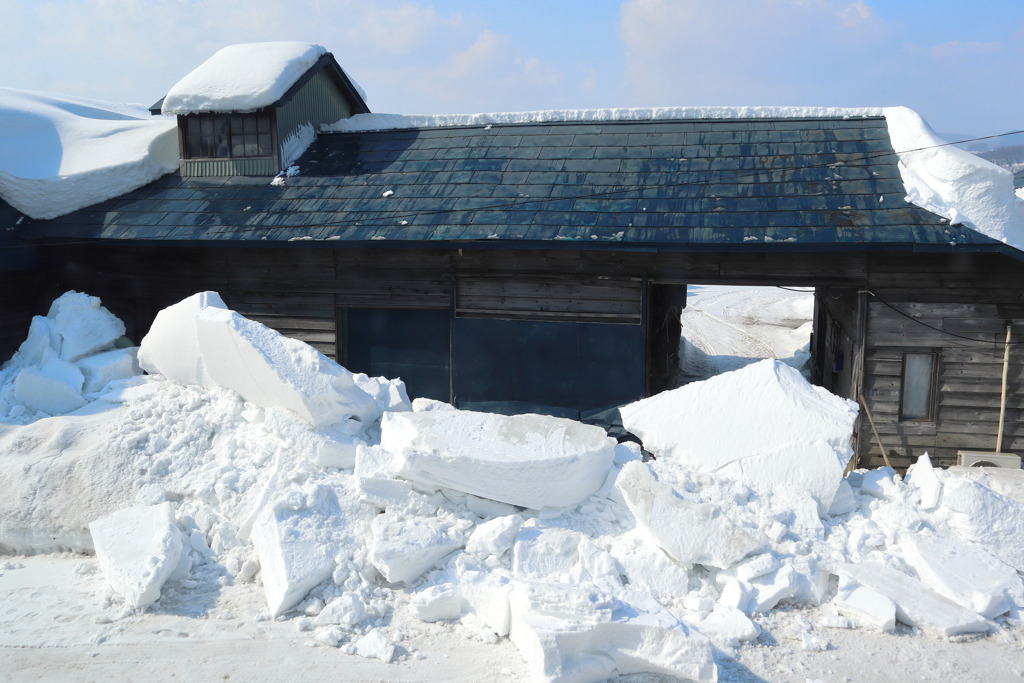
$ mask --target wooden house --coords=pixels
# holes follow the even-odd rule
[[[277,179],[227,168],[225,175],[197,171],[183,158],[181,171],[125,195],[56,219],[19,224],[18,236],[36,246],[53,295],[71,287],[100,296],[139,339],[159,309],[198,290],[217,290],[235,310],[315,346],[354,371],[403,377],[412,395],[443,399],[461,407],[508,412],[536,410],[578,418],[664,389],[671,372],[687,284],[785,285],[815,288],[812,379],[841,395],[865,401],[892,463],[903,467],[925,451],[949,465],[958,450],[995,448],[1006,323],[1024,341],[1024,253],[909,203],[884,116],[872,114],[786,116],[760,112],[754,117],[727,115],[655,120],[534,121],[323,133],[296,162],[299,174]],[[1003,450],[1024,451],[1023,357],[1012,351]],[[854,436],[861,465],[881,465],[878,441],[864,421]]]

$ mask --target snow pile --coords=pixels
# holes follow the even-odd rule
[[[774,360],[764,360],[739,370],[719,375],[704,382],[689,384],[620,408],[624,427],[641,438],[646,448],[658,457],[668,459],[698,471],[730,475],[756,488],[777,492],[784,489],[811,495],[822,513],[832,504],[843,472],[852,454],[850,439],[857,413],[856,404],[810,384],[794,368]]]
[[[50,219],[136,189],[178,168],[178,149],[175,121],[155,118],[143,106],[116,104],[80,98],[0,88],[0,196],[12,206],[32,218]]]
[[[180,115],[205,112],[238,113],[251,112],[273,104],[327,52],[323,46],[301,42],[281,41],[230,45],[221,49],[175,84],[166,95],[162,107],[163,115]]]
[[[100,304],[99,298],[72,291],[66,293],[53,302],[47,316],[34,316],[27,338],[0,371],[0,418],[18,421],[25,421],[41,415],[59,415],[79,409],[111,382],[126,379],[141,373],[136,358],[137,349],[124,343],[120,349],[114,347],[123,342],[124,324]]]
[[[952,224],[962,223],[992,238],[1024,250],[1024,202],[1015,193],[1012,173],[975,155],[948,144],[934,133],[925,121],[915,111],[902,107],[892,107],[884,109],[892,143],[900,159],[899,169],[908,193],[907,200],[912,203],[949,219]]]
[[[923,457],[903,480],[887,469],[834,474],[845,458],[840,430],[851,420],[852,406],[820,395],[783,365],[762,363],[691,389],[700,400],[674,394],[626,411],[645,428],[644,443],[660,457],[644,462],[638,444],[613,444],[591,428],[544,416],[491,417],[417,399],[412,413],[394,381],[356,377],[383,415],[381,429],[365,428],[350,463],[329,457],[328,430],[263,390],[257,404],[214,378],[232,367],[312,400],[320,385],[296,373],[303,367],[332,381],[339,371],[300,353],[283,353],[205,293],[164,311],[143,356],[169,372],[114,381],[73,415],[0,425],[0,547],[14,551],[93,550],[108,585],[111,621],[142,608],[178,616],[192,593],[216,601],[219,589],[232,584],[263,595],[259,619],[291,620],[313,645],[386,662],[421,656],[408,636],[426,625],[486,643],[507,638],[519,648],[535,680],[597,680],[650,672],[694,680],[715,680],[719,664],[774,625],[774,610],[801,611],[801,647],[828,650],[830,628],[855,628],[948,637],[1014,628],[1024,605],[1024,542],[1018,537],[1024,504],[1008,494],[1024,490],[1004,476],[998,493],[980,475],[936,470]],[[683,434],[661,424],[690,419],[702,402],[729,415],[694,417]],[[779,471],[733,465],[766,453]],[[82,324],[69,347],[85,349],[92,326]],[[180,358],[169,358],[170,333],[181,331]],[[227,347],[252,366],[233,366]],[[704,456],[714,469],[694,467]]]

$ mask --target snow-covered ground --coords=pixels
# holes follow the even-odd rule
[[[118,340],[123,328],[90,297],[65,295],[32,328],[18,355],[0,371],[0,548],[0,671],[11,680],[197,679],[303,680],[675,680],[770,681],[1007,680],[1024,676],[1024,641],[1021,630],[1024,494],[1021,471],[935,470],[922,461],[904,481],[883,470],[842,476],[854,407],[809,385],[787,363],[754,362],[756,356],[793,360],[806,341],[810,294],[768,288],[693,288],[683,330],[713,371],[741,368],[625,407],[622,418],[658,459],[643,463],[636,448],[607,442],[596,428],[551,418],[508,419],[456,411],[435,402],[407,400],[400,383],[355,375],[227,310],[214,294],[193,298],[163,312],[139,351]]]

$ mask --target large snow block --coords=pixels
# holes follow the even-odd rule
[[[199,342],[196,321],[197,316],[207,308],[228,309],[218,293],[206,291],[195,294],[173,305],[159,311],[150,329],[141,342],[138,354],[138,362],[142,369],[151,374],[160,374],[177,383],[187,385],[209,386]]]
[[[62,359],[73,362],[83,357],[112,347],[117,340],[125,334],[124,323],[103,306],[99,298],[70,290],[52,303],[47,317],[53,321],[54,328],[62,340],[60,355]]]
[[[124,597],[126,604],[133,608],[149,605],[158,599],[163,585],[178,565],[183,547],[182,535],[170,503],[166,502],[153,506],[126,508],[89,523],[89,527],[99,565],[104,577],[113,590]]]
[[[984,633],[990,629],[987,620],[976,612],[964,608],[932,590],[918,580],[891,567],[877,562],[867,562],[858,564],[841,564],[837,571],[841,585],[858,584],[886,597],[896,605],[896,618],[901,622],[946,636],[968,633]]]
[[[381,420],[381,445],[399,457],[397,474],[425,487],[444,487],[509,504],[534,509],[575,505],[596,491],[604,482],[613,459],[615,442],[600,428],[565,419],[533,414],[509,416],[458,410],[386,413]]]
[[[668,458],[699,472],[719,472],[737,477],[756,489],[788,488],[807,491],[816,501],[822,514],[828,510],[852,452],[850,440],[858,409],[854,402],[837,397],[821,387],[812,386],[793,368],[775,360],[765,360],[734,371],[656,395],[619,408],[624,427],[642,439],[644,446],[659,458]]]
[[[195,319],[200,349],[207,375],[218,385],[235,391],[248,401],[264,407],[280,406],[293,411],[317,427],[338,423],[353,418],[369,426],[378,416],[376,404],[370,396],[355,386],[351,373],[306,343],[283,336],[278,332],[229,310],[206,307]]]
[[[993,618],[1007,612],[1011,607],[1009,596],[1020,596],[1022,584],[1017,571],[977,547],[955,539],[939,537],[932,532],[901,533],[900,542],[905,559],[915,570],[923,582],[935,591],[962,606],[989,618]]]
[[[530,582],[517,582],[510,595],[511,623],[510,638],[524,657],[533,679],[540,681],[580,682],[602,680],[639,673],[658,673],[694,681],[716,681],[717,671],[710,641],[703,635],[689,629],[653,600],[635,603],[601,597],[575,585]]]
[[[684,564],[699,564],[724,569],[765,546],[768,540],[765,534],[755,526],[741,524],[730,518],[720,506],[710,503],[698,503],[681,498],[669,485],[659,482],[647,465],[636,460],[626,464],[620,472],[615,484],[640,527],[646,531],[658,546],[677,562]]]
[[[294,606],[315,586],[331,577],[335,567],[336,543],[333,537],[334,529],[344,528],[337,496],[327,487],[314,486],[300,493],[296,492],[265,508],[256,516],[251,533],[251,539],[259,558],[264,589],[271,614],[277,616]]]
[[[465,530],[469,523],[457,524],[438,518],[429,519],[416,517],[409,517],[400,512],[388,511],[374,518],[372,525],[371,560],[383,577],[390,582],[410,582],[420,577],[441,559],[464,546],[466,539]]]
[[[1024,526],[1024,504],[1001,494],[975,481],[955,476],[944,476],[940,505],[936,513],[941,518],[945,519],[949,526],[964,539],[979,544],[994,556],[1020,572],[1024,572],[1024,536],[1019,532]]]

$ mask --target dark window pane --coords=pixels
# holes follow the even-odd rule
[[[263,133],[269,134],[271,132],[270,119],[270,115],[266,113],[257,114],[257,124],[258,128],[257,132],[262,134]]]
[[[234,116],[231,119],[231,134],[234,135],[243,133],[244,118],[240,117]]]
[[[213,122],[212,118],[208,117],[200,117],[199,122],[201,126],[201,131],[202,135],[207,136],[213,134]]]
[[[257,127],[256,120],[254,115],[250,115],[245,117],[244,118],[244,133],[248,135],[257,133]]]
[[[268,132],[267,134],[260,134],[258,137],[258,156],[272,156],[272,140],[271,136]]]

